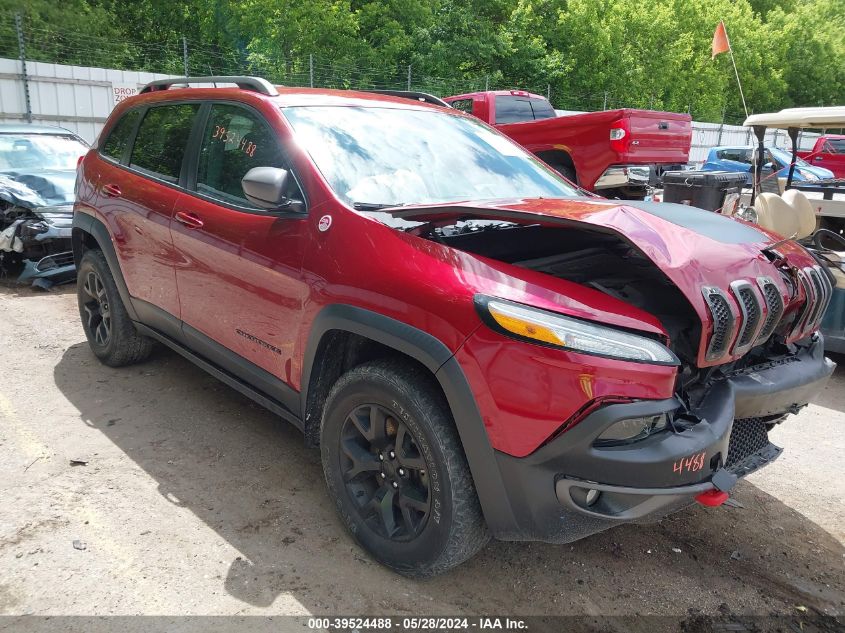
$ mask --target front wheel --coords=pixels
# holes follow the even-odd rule
[[[328,396],[321,429],[322,462],[328,487],[343,521],[359,544],[383,564],[405,575],[423,577],[446,571],[473,556],[489,538],[472,480],[448,406],[433,377],[425,369],[398,361],[388,360],[368,363],[351,370],[341,377]]]

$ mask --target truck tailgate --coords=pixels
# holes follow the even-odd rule
[[[622,109],[619,122],[613,124],[614,128],[620,123],[626,128],[628,141],[625,150],[619,152],[620,162],[637,163],[687,163],[689,154],[692,134],[690,115],[665,112]]]

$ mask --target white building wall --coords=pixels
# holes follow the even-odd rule
[[[71,130],[90,143],[95,140],[116,102],[115,88],[138,88],[153,80],[171,77],[163,74],[66,65],[27,61],[27,72],[33,123],[59,126]],[[26,105],[20,60],[0,58],[0,123],[25,124]]]

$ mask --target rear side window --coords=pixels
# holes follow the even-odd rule
[[[200,108],[199,104],[177,104],[156,106],[149,109],[140,125],[131,154],[130,166],[142,170],[171,183],[178,183],[183,157],[195,116]]]
[[[509,96],[497,96],[495,101],[496,113],[496,124],[503,124],[528,121],[534,120],[534,116],[532,108],[528,98]]]
[[[496,97],[496,123],[501,124],[555,118],[556,114],[552,106],[546,99],[504,95]]]
[[[555,118],[556,114],[550,102],[544,99],[531,99],[529,102],[532,108],[534,117],[535,120]]]
[[[126,148],[131,140],[131,136],[140,117],[141,111],[136,109],[125,112],[112,129],[102,146],[100,153],[119,162],[122,160]]]
[[[227,104],[214,104],[202,137],[198,166],[196,190],[200,193],[237,206],[254,208],[253,204],[246,199],[240,181],[250,169],[261,166],[289,169],[278,141],[268,124],[260,115],[243,107]],[[288,179],[289,189],[285,194],[288,198],[301,199],[301,194],[292,176]]]

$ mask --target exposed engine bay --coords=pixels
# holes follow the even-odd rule
[[[480,255],[577,283],[604,293],[641,309],[657,317],[670,336],[670,348],[682,361],[678,390],[694,392],[712,379],[790,354],[782,336],[773,335],[762,345],[750,348],[746,355],[735,361],[708,368],[697,368],[696,360],[701,334],[701,320],[685,296],[654,263],[637,248],[618,235],[585,228],[556,227],[491,220],[466,219],[448,223],[422,223],[411,229],[417,235],[456,249]],[[798,313],[785,316],[779,326],[779,330],[790,331]],[[796,283],[783,266],[781,274],[788,288],[794,293]]]
[[[72,203],[72,182],[63,172],[28,174],[7,173],[0,175],[0,280],[22,283],[30,283],[38,287],[47,288],[54,284],[72,281],[75,277],[71,243]]]
[[[700,321],[685,297],[656,266],[634,247],[613,235],[589,230],[483,221],[468,221],[445,227],[430,228],[423,236],[457,249],[480,255],[577,283],[604,293],[651,313],[659,319],[670,335],[673,350],[682,360],[694,362],[700,336]]]

